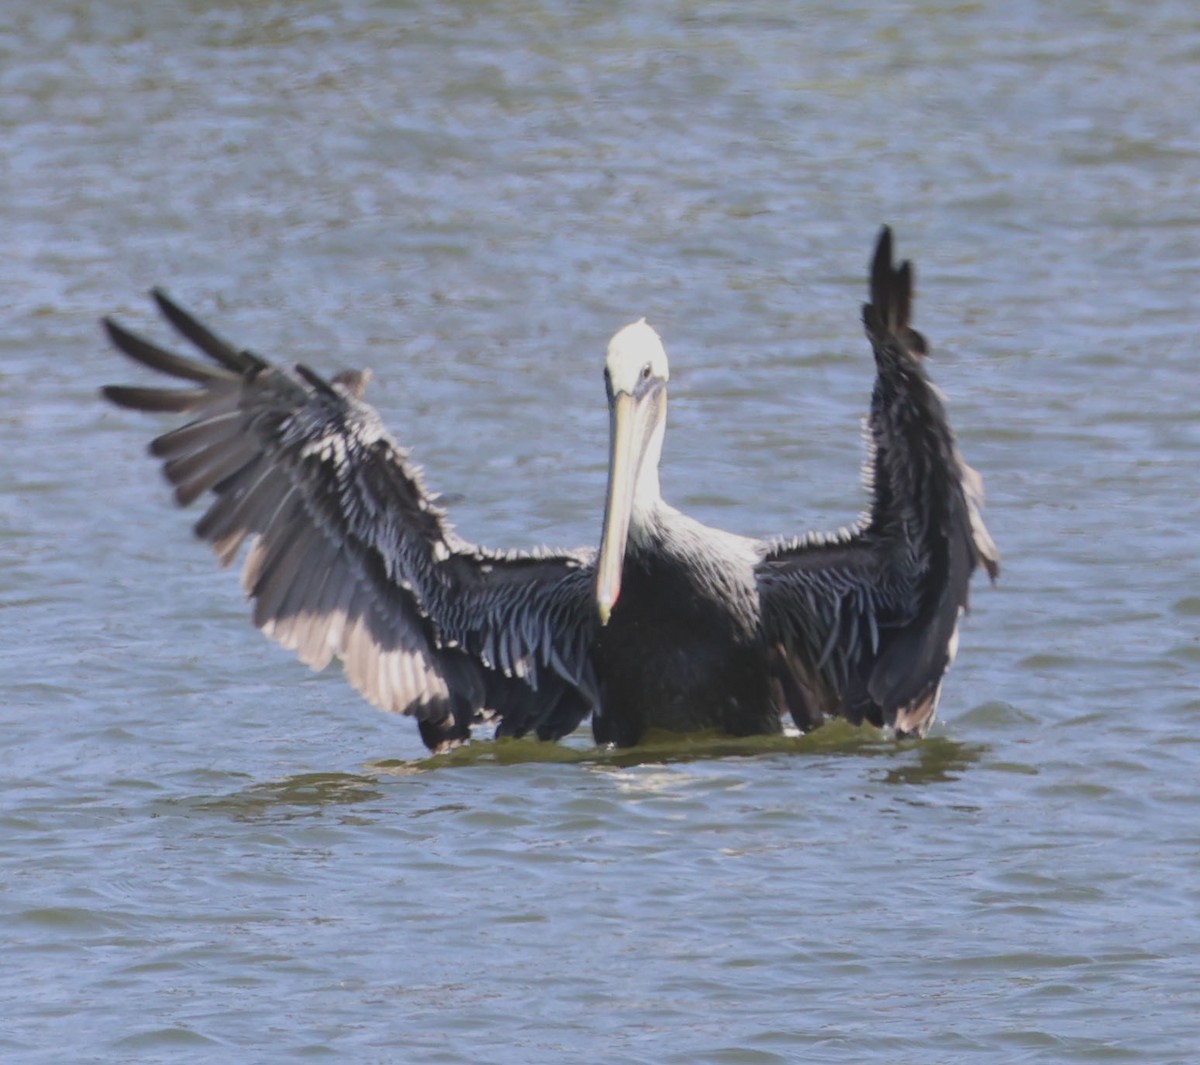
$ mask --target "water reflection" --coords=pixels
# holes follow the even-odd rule
[[[505,739],[472,743],[443,754],[414,759],[389,759],[366,763],[371,775],[340,773],[307,773],[251,784],[226,794],[165,801],[164,806],[173,814],[182,808],[240,822],[286,821],[323,816],[329,809],[353,806],[386,798],[383,781],[458,768],[557,764],[623,769],[641,766],[663,766],[731,758],[842,756],[884,760],[891,763],[877,780],[886,785],[928,785],[954,781],[986,755],[990,747],[942,738],[897,742],[875,730],[836,721],[809,735],[731,737],[714,733],[649,735],[646,742],[634,748],[599,748],[588,745],[583,732],[578,734],[578,743],[548,743],[530,739]],[[437,811],[423,809],[413,813],[416,817]],[[453,804],[455,809],[467,809],[466,805]]]
[[[784,755],[854,756],[905,760],[903,765],[888,770],[882,782],[893,784],[925,784],[954,780],[988,751],[988,745],[965,743],[941,737],[919,741],[898,742],[870,727],[858,727],[836,720],[811,733],[799,735],[732,737],[715,732],[681,734],[652,732],[635,748],[602,748],[570,743],[547,743],[530,739],[504,739],[466,745],[445,753],[414,760],[382,760],[368,764],[372,770],[391,775],[406,775],[476,765],[573,764],[626,768],[648,765],[664,765],[725,758],[749,758]]]
[[[240,822],[256,822],[266,820],[289,820],[322,816],[328,808],[352,805],[379,799],[384,796],[374,779],[353,774],[339,773],[305,773],[277,780],[256,783],[225,795],[175,800],[166,803],[177,811],[179,806]]]
[[[915,754],[916,760],[889,768],[880,778],[880,782],[889,785],[925,785],[955,781],[969,768],[980,761],[990,750],[988,745],[959,742],[943,737],[895,745],[894,754]]]

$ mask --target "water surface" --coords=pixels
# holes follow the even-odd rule
[[[341,1060],[416,1062],[1181,1062],[1194,1060],[1200,1004],[1197,496],[1196,279],[1200,274],[1199,16],[1191,3],[638,3],[46,3],[12,12],[0,34],[3,356],[0,362],[0,665],[5,681],[0,770],[1,1053],[12,1061]],[[931,740],[898,744],[839,726],[805,739],[744,745],[703,740],[614,755],[591,751],[586,732],[555,748],[515,743],[426,761],[413,725],[363,705],[334,672],[314,676],[251,630],[235,583],[193,541],[143,452],[153,422],[101,407],[96,387],[131,374],[105,347],[95,323],[103,312],[154,330],[145,290],[159,283],[242,344],[321,368],[374,367],[373,402],[416,453],[466,536],[496,546],[595,542],[607,446],[600,359],[614,329],[643,314],[664,334],[674,370],[663,492],[704,521],[756,535],[839,527],[860,510],[858,433],[872,367],[857,321],[871,241],[886,220],[919,269],[918,315],[967,458],[983,472],[1006,572],[995,590],[979,584]]]

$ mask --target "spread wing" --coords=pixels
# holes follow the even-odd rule
[[[814,537],[773,545],[760,565],[758,575],[767,632],[777,644],[783,685],[802,728],[814,725],[831,713],[895,727],[898,732],[923,735],[933,721],[942,679],[955,653],[959,617],[967,609],[970,575],[981,565],[994,581],[999,571],[999,556],[982,520],[982,479],[960,457],[941,397],[925,373],[926,340],[910,326],[913,272],[909,261],[893,266],[891,232],[884,226],[871,264],[870,301],[863,308],[864,325],[875,355],[877,375],[867,427],[871,445],[867,479],[872,495],[869,516],[855,528],[832,538]]]
[[[469,738],[472,722],[499,717],[498,733],[559,737],[575,729],[592,707],[595,692],[586,650],[594,620],[591,551],[507,553],[487,551],[459,538],[424,485],[420,471],[387,433],[376,411],[361,398],[370,373],[345,372],[327,382],[307,368],[281,369],[215,335],[157,290],[153,296],[166,319],[209,360],[182,358],[108,320],[104,323],[113,345],[136,361],[192,388],[105,387],[102,394],[122,408],[188,415],[186,423],[156,438],[150,445],[182,506],[207,495],[209,506],[194,528],[226,566],[249,544],[241,576],[256,626],[316,670],[339,658],[352,685],[375,706],[417,717],[425,743],[435,750]]]
[[[864,529],[826,538],[816,535],[771,545],[756,571],[765,631],[775,650],[775,670],[793,719],[802,730],[815,728],[830,716],[844,716],[858,724],[867,719],[877,725],[895,724],[895,693],[877,690],[865,706],[861,687],[869,682],[885,648],[916,621],[917,586],[922,568],[917,558],[894,558]]]

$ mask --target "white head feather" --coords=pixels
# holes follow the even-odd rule
[[[624,327],[615,334],[609,343],[606,360],[606,366],[614,393],[625,392],[632,394],[647,365],[652,375],[665,381],[670,379],[666,353],[660,338],[653,328],[643,318]]]

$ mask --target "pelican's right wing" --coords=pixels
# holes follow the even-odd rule
[[[241,585],[254,603],[253,623],[316,670],[339,658],[352,685],[374,706],[416,716],[426,742],[433,750],[467,738],[473,720],[497,715],[504,733],[561,736],[573,730],[593,707],[594,691],[586,649],[595,613],[591,606],[592,551],[495,554],[457,538],[414,467],[387,432],[375,410],[360,400],[367,374],[342,373],[328,383],[301,365],[289,372],[226,343],[156,290],[155,300],[167,320],[212,362],[180,358],[106,319],[107,331],[116,348],[149,368],[199,386],[185,389],[107,386],[103,395],[121,407],[189,414],[189,422],[155,439],[151,445],[182,506],[211,491],[213,500],[194,529],[227,566],[249,540]]]

